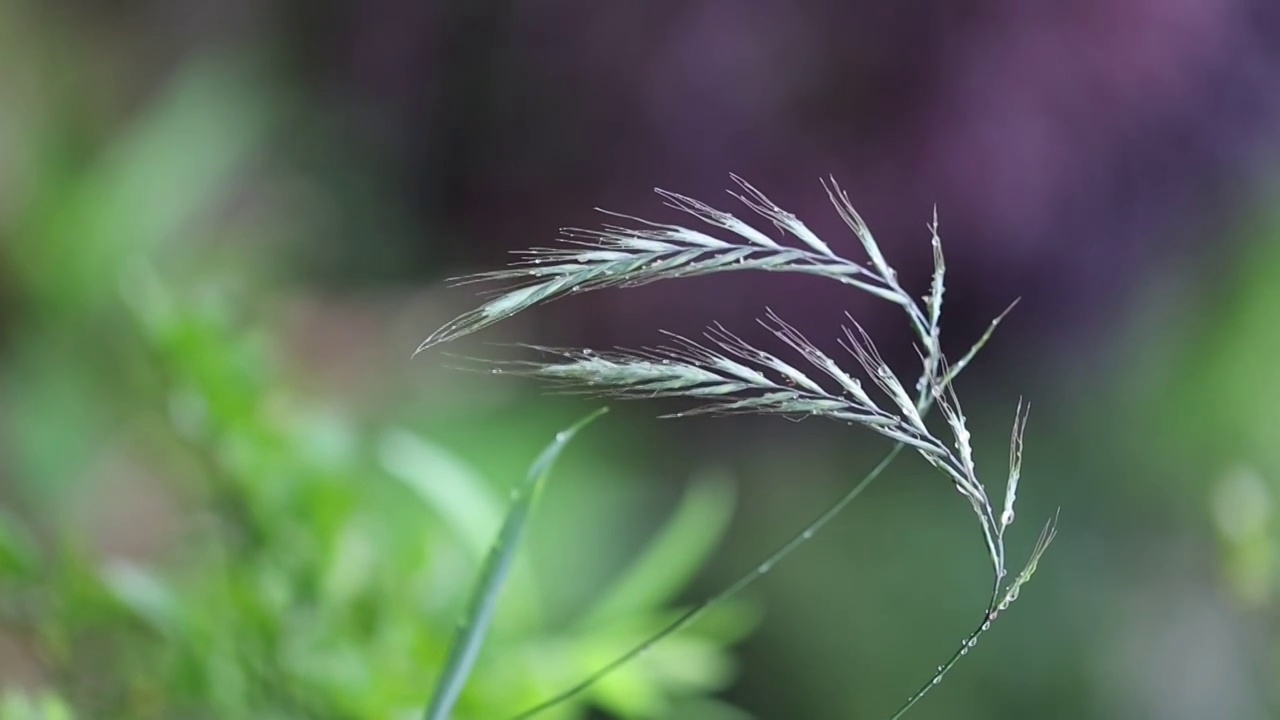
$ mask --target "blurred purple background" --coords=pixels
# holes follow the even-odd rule
[[[473,2],[412,9],[413,4],[377,3],[331,15],[328,29],[306,35],[307,43],[332,49],[331,68],[316,77],[317,89],[352,111],[354,133],[377,137],[406,179],[407,204],[473,240],[455,253],[472,262],[496,263],[496,252],[542,242],[560,225],[596,222],[585,210],[592,205],[648,216],[658,201],[644,193],[655,185],[726,204],[727,172],[743,175],[836,242],[852,242],[826,203],[817,180],[831,173],[843,183],[889,253],[919,277],[928,271],[924,226],[937,203],[952,270],[952,332],[967,338],[1015,296],[1026,296],[1022,311],[1055,333],[1109,326],[1117,304],[1146,275],[1176,269],[1204,278],[1224,255],[1215,226],[1253,200],[1250,188],[1274,169],[1280,131],[1280,7],[1264,0],[1181,2],[1130,0],[1066,4],[976,3],[959,8],[943,3],[721,2],[615,4]],[[706,307],[705,315],[743,325],[767,302],[807,311],[841,304],[839,290],[794,281],[759,290],[744,276],[701,286],[617,294],[592,306],[592,332],[608,343],[630,336],[654,314],[683,323],[689,307]]]

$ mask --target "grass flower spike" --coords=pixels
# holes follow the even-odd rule
[[[833,358],[770,309],[758,322],[787,348],[786,357],[756,347],[717,323],[695,338],[672,335],[660,346],[602,352],[585,349],[532,346],[539,358],[500,364],[503,371],[533,376],[570,391],[620,398],[686,398],[692,406],[675,414],[770,414],[796,418],[822,417],[867,429],[896,443],[893,450],[851,490],[770,557],[720,593],[702,601],[656,635],[576,685],[521,715],[526,718],[579,692],[665,636],[688,624],[705,608],[743,589],[820,529],[868,485],[903,448],[910,448],[939,471],[974,511],[992,568],[993,589],[980,623],[959,648],[890,718],[898,718],[933,688],[1019,594],[1055,534],[1056,518],[1046,525],[1024,568],[1007,583],[1005,532],[1014,520],[1028,407],[1020,402],[1013,422],[1007,483],[1002,504],[993,504],[974,464],[970,432],[954,384],[1005,315],[1001,313],[966,354],[953,364],[942,354],[940,336],[946,270],[935,210],[930,229],[934,266],[929,288],[920,301],[904,289],[867,226],[834,179],[822,184],[834,206],[861,246],[862,262],[841,256],[794,215],[782,209],[736,175],[731,195],[768,226],[761,227],[684,195],[658,190],[666,205],[693,217],[694,226],[663,224],[608,212],[631,225],[610,224],[596,230],[566,229],[556,247],[529,249],[511,267],[463,279],[506,283],[489,301],[443,326],[424,341],[417,352],[482,329],[535,306],[576,293],[731,271],[790,272],[837,282],[899,306],[912,330],[921,362],[914,384],[907,382],[884,361],[866,331],[851,316],[835,338],[849,357]],[[938,407],[941,422],[928,421],[932,407]]]

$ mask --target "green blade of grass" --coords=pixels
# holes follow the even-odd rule
[[[424,717],[428,720],[446,720],[471,670],[490,623],[502,583],[510,567],[534,502],[560,452],[579,430],[606,412],[608,408],[601,408],[556,435],[554,441],[544,449],[531,466],[525,481],[516,491],[510,508],[499,531],[497,539],[487,555],[473,589],[466,616],[449,648],[444,667],[437,681]]]

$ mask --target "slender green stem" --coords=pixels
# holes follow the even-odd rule
[[[938,666],[937,670],[889,719],[898,720],[931,690],[940,683],[942,679],[960,659],[976,646],[978,638],[989,629],[1000,613],[1004,612],[1017,597],[1022,586],[1028,582],[1036,571],[1039,561],[1055,537],[1058,518],[1056,514],[1044,526],[1024,568],[1007,588],[1002,590],[1001,585],[1005,578],[1004,574],[997,572],[994,579],[991,598],[980,625],[966,637],[958,648],[943,665]]]
[[[598,669],[573,686],[510,718],[516,720],[532,717],[581,693],[617,669],[645,652],[659,641],[689,625],[708,608],[737,594],[767,573],[773,566],[815,535],[869,486],[892,462],[905,446],[899,442],[866,475],[843,496],[761,563],[719,592],[698,602],[656,633],[607,664]]]
[[[918,702],[933,689],[961,658],[976,646],[978,638],[990,628],[992,621],[995,617],[1000,594],[999,579],[998,579],[987,609],[984,613],[981,623],[965,637],[960,646],[936,671],[888,720],[899,720]]]

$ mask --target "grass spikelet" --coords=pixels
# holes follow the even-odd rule
[[[1022,464],[1026,411],[1020,401],[1011,436],[1009,474],[1001,507],[993,506],[974,461],[971,435],[955,386],[956,379],[980,351],[1013,305],[997,316],[965,355],[952,364],[941,352],[941,324],[946,268],[935,209],[929,229],[934,266],[928,290],[918,299],[900,286],[897,274],[845,192],[832,178],[822,183],[828,197],[860,245],[866,260],[846,259],[799,220],[740,177],[731,176],[738,189],[729,194],[781,235],[779,239],[730,213],[680,194],[658,190],[666,205],[697,220],[695,227],[659,223],[609,212],[634,226],[606,225],[600,230],[564,230],[558,247],[533,249],[510,267],[471,278],[508,284],[480,307],[455,319],[428,337],[417,351],[465,335],[567,294],[731,271],[793,272],[837,282],[900,307],[915,338],[922,365],[914,396],[879,354],[870,336],[852,316],[837,341],[854,358],[853,369],[844,367],[770,309],[759,322],[786,348],[783,355],[756,347],[717,323],[696,339],[669,334],[666,345],[608,351],[530,346],[540,358],[502,364],[506,371],[537,377],[562,390],[617,398],[685,398],[693,405],[673,415],[770,413],[794,419],[823,418],[861,427],[896,443],[884,459],[845,494],[762,563],[655,634],[568,689],[518,716],[528,718],[586,689],[657,642],[693,621],[700,612],[749,586],[801,544],[809,540],[873,481],[905,447],[918,453],[966,499],[977,518],[993,573],[992,594],[979,626],[944,665],[890,717],[896,720],[927,694],[991,626],[992,621],[1018,597],[1056,533],[1057,517],[1047,523],[1024,568],[1007,584],[1005,530],[1012,524]],[[942,422],[929,422],[932,407],[938,406]]]

